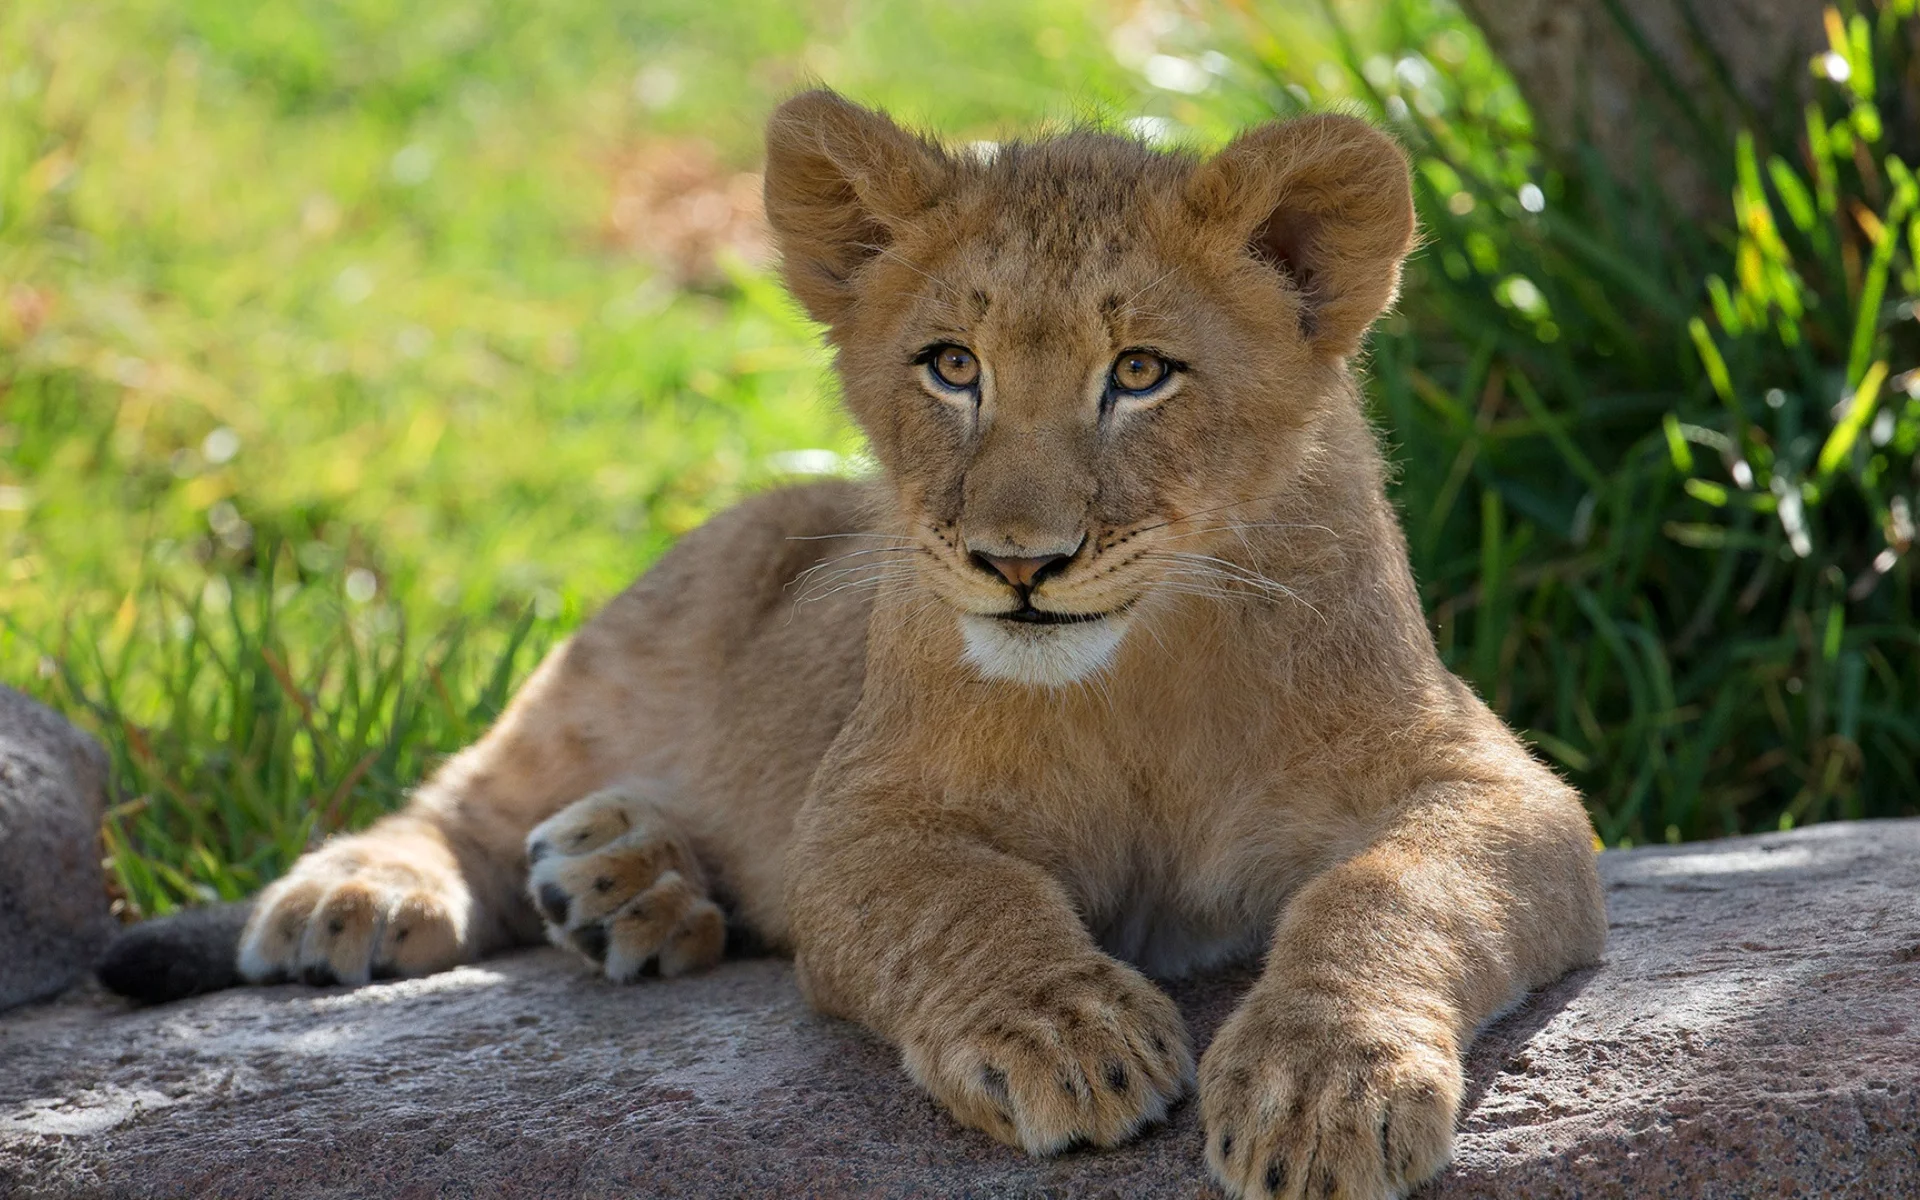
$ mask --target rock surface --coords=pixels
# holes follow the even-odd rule
[[[98,744],[52,711],[9,688],[0,685],[0,1010],[59,993],[89,968],[114,929],[102,867],[99,831],[106,800],[108,761]]]
[[[319,992],[295,986],[225,993],[138,1011],[94,989],[0,1020],[0,1194],[12,1196],[1086,1196],[1207,1195],[1194,1104],[1130,1147],[1036,1162],[955,1126],[908,1084],[887,1047],[853,1027],[809,1014],[780,960],[737,961],[703,977],[619,987],[588,977],[558,951],[531,951],[423,980]],[[1788,834],[1604,855],[1614,933],[1607,964],[1554,985],[1488,1029],[1470,1054],[1471,1091],[1453,1167],[1420,1197],[1883,1197],[1920,1195],[1920,820],[1820,827]],[[1251,977],[1243,971],[1174,988],[1203,1045]]]

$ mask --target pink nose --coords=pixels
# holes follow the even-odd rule
[[[977,565],[1000,576],[1016,588],[1025,589],[1032,587],[1044,573],[1065,563],[1072,556],[1062,555],[1035,557],[1004,557],[975,552],[972,557]]]

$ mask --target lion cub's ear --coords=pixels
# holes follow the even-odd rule
[[[1414,213],[1407,160],[1395,142],[1363,121],[1347,116],[1323,115],[1267,124],[1246,132],[1195,171],[1188,184],[1188,200],[1201,221],[1289,277],[1301,304],[1302,332],[1320,354],[1337,357],[1355,353],[1367,328],[1395,298],[1403,260],[1413,245]]]
[[[885,116],[853,104],[824,89],[796,95],[777,108],[768,122],[765,209],[782,255],[784,274],[790,288],[814,318],[832,326],[844,317],[854,298],[856,272],[894,240],[897,231],[931,206],[941,193],[952,162],[940,148],[903,130]]]

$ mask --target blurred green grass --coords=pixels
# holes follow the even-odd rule
[[[1438,0],[1360,0],[1322,8],[1281,4],[982,0],[952,7],[870,2],[585,4],[581,0],[23,0],[0,6],[0,672],[99,732],[113,751],[122,801],[107,846],[131,912],[245,893],[317,838],[390,808],[438,756],[471,739],[542,650],[715,508],[796,469],[848,470],[858,462],[814,336],[754,256],[730,203],[748,192],[764,112],[812,79],[963,141],[1094,116],[1209,143],[1250,122],[1332,101],[1371,111],[1409,141],[1417,156],[1429,246],[1375,346],[1372,392],[1400,463],[1399,497],[1443,651],[1585,790],[1608,840],[1680,838],[1845,814],[1913,811],[1920,643],[1906,558],[1856,602],[1847,591],[1892,540],[1873,531],[1911,493],[1918,408],[1868,404],[1854,431],[1894,414],[1890,437],[1831,455],[1833,404],[1912,365],[1890,313],[1913,292],[1913,250],[1897,236],[1867,296],[1855,195],[1898,233],[1885,180],[1781,147],[1740,230],[1696,229],[1533,153],[1526,111],[1475,31]],[[1782,204],[1780,173],[1806,173],[1819,219],[1759,238],[1753,204]],[[1791,493],[1811,515],[1804,555],[1762,500]],[[1757,312],[1801,302],[1802,349],[1787,353]],[[1728,188],[1736,186],[1735,131],[1724,131]],[[1699,357],[1723,345],[1724,389]]]

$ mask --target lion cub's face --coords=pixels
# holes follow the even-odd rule
[[[1084,677],[1108,662],[1134,618],[1161,597],[1216,593],[1252,575],[1218,552],[1312,457],[1315,416],[1329,403],[1349,402],[1344,360],[1393,293],[1412,227],[1406,168],[1395,146],[1358,120],[1324,117],[1259,128],[1206,163],[1095,132],[1004,148],[991,157],[958,157],[908,135],[882,117],[818,91],[787,102],[769,125],[768,206],[794,293],[830,328],[849,405],[868,433],[910,522],[917,581],[957,612],[969,658],[984,675],[1057,686]]]

